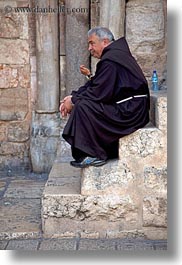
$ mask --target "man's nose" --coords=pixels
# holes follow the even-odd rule
[[[92,49],[92,47],[89,43],[88,50],[89,51],[93,50]]]

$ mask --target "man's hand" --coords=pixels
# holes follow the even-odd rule
[[[89,76],[91,74],[90,70],[83,65],[80,65],[80,70],[83,75],[85,75]]]
[[[59,103],[61,103],[60,107],[60,111],[63,118],[67,116],[67,114],[70,114],[73,107],[72,101],[71,100],[72,96],[70,95],[71,96],[67,96],[63,99],[64,100]]]

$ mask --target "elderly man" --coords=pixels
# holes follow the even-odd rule
[[[83,86],[76,91],[72,91],[71,95],[65,97],[60,106],[60,111],[63,117],[70,115],[63,132],[63,138],[71,145],[72,151],[72,155],[75,160],[70,162],[72,166],[82,168],[89,166],[100,166],[105,164],[107,160],[118,156],[118,143],[120,138],[129,134],[146,125],[149,121],[149,91],[147,82],[139,66],[131,53],[124,37],[115,41],[112,33],[109,29],[101,27],[92,28],[88,33],[88,48],[92,56],[101,60],[97,64],[95,75]]]

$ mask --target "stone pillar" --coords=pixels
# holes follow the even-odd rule
[[[115,39],[117,39],[123,36],[124,36],[124,32],[125,12],[125,0],[111,0],[103,1],[105,0],[100,0],[100,26],[102,26],[106,27],[110,29],[114,35]]]
[[[79,68],[81,64],[89,66],[89,57],[87,39],[87,34],[89,27],[89,1],[81,0],[68,0],[65,2],[66,30],[66,69],[67,69],[66,73],[66,77],[67,95],[73,90],[77,89],[85,83],[85,78],[80,72]]]
[[[35,111],[33,112],[32,119],[31,144],[30,143],[31,160],[33,171],[38,172],[48,172],[51,168],[56,157],[58,144],[60,140],[60,117],[58,112],[59,104],[59,51],[58,28],[58,1],[52,0],[37,0],[36,5],[42,9],[44,8],[49,10],[49,12],[40,12],[36,13],[36,45],[37,67],[37,102]],[[51,12],[54,8],[57,12]]]
[[[60,12],[59,15],[59,39],[60,47],[59,45],[60,57],[60,100],[64,98],[67,94],[66,87],[66,49],[65,45],[66,39],[65,33],[66,29],[65,12],[65,4],[64,2],[66,1],[62,1],[58,4],[60,4],[60,10],[64,12]]]
[[[53,112],[58,111],[59,101],[59,67],[58,44],[58,12],[45,13],[41,12],[36,14],[36,30],[37,68],[38,93],[37,112]],[[53,0],[37,0],[37,6],[44,8],[48,8],[49,6],[53,9],[58,7],[57,1]]]

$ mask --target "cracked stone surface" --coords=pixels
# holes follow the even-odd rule
[[[41,196],[48,176],[40,177],[27,172],[22,173],[11,172],[3,173],[0,172],[0,240],[4,239],[9,240],[15,238],[23,239],[28,238],[39,238],[42,232],[41,229]]]

